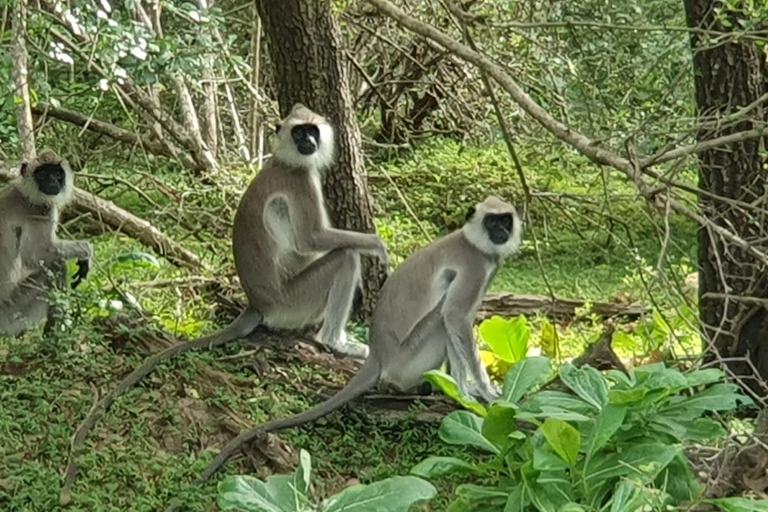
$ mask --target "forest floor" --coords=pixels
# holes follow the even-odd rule
[[[313,497],[326,497],[357,481],[366,483],[409,472],[412,467],[430,455],[457,455],[457,450],[438,441],[439,416],[420,414],[418,406],[409,413],[385,411],[371,404],[337,412],[318,422],[279,434],[284,443],[276,442],[229,462],[219,476],[203,487],[191,484],[220,448],[239,431],[254,424],[300,412],[342,387],[356,366],[305,346],[298,350],[269,346],[256,348],[245,341],[206,352],[188,353],[162,366],[116,402],[94,428],[88,440],[68,511],[162,511],[172,497],[183,497],[184,510],[215,510],[216,481],[224,474],[244,473],[259,475],[291,471],[299,448],[304,448],[313,456]],[[54,343],[43,340],[37,331],[17,340],[0,338],[0,510],[9,512],[65,510],[57,504],[74,430],[96,401],[150,354],[167,346],[168,340],[151,325],[103,313],[78,317],[68,335]],[[661,245],[656,224],[649,223],[639,204],[628,201],[624,211],[613,212],[609,218],[621,218],[640,234],[633,240],[608,231],[603,220],[573,220],[568,212],[527,238],[521,254],[507,263],[490,290],[605,301],[623,295],[643,301],[637,278],[656,262]],[[378,225],[394,253],[404,257],[425,241],[414,241],[392,233],[416,229],[396,207],[391,192],[378,192],[375,202],[387,213]],[[415,210],[434,213],[429,231],[437,234],[452,222],[436,218],[448,209],[457,220],[463,216],[463,198],[421,204],[408,178],[394,178],[415,197]],[[584,327],[561,325],[560,341],[574,356],[601,327]],[[684,265],[695,254],[695,234],[689,225],[674,226],[680,233],[672,263]],[[420,511],[443,511],[458,480],[445,479],[436,482],[440,495]],[[113,237],[96,238],[97,253],[112,254]],[[533,219],[546,220],[547,204],[531,211]],[[472,184],[477,178],[467,171],[459,175]],[[590,194],[582,185],[574,184],[574,191]],[[152,310],[162,310],[164,303],[160,299]],[[175,331],[174,335],[190,336],[190,331]],[[451,183],[453,189],[463,190],[462,183]],[[480,185],[497,190],[488,180]],[[439,185],[423,182],[429,190]],[[216,329],[208,322],[206,333]],[[205,324],[198,316],[195,325]]]

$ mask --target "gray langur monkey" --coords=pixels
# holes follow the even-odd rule
[[[372,317],[370,332],[370,354],[359,371],[342,390],[326,401],[309,410],[289,418],[274,421],[240,434],[221,451],[200,478],[205,481],[216,472],[238,447],[263,433],[279,431],[313,421],[339,408],[382,382],[405,392],[422,384],[425,372],[439,368],[447,361],[452,376],[464,392],[489,402],[498,397],[500,392],[490,379],[481,361],[473,333],[473,323],[481,301],[504,259],[519,249],[522,233],[522,222],[514,206],[493,195],[469,210],[463,227],[418,251],[400,265],[385,282]]]
[[[261,323],[272,328],[294,329],[322,323],[315,340],[335,353],[364,359],[369,354],[367,345],[347,341],[345,327],[350,315],[355,292],[361,277],[360,254],[376,256],[389,269],[389,258],[385,245],[378,235],[337,229],[330,225],[321,186],[321,173],[335,161],[334,129],[325,118],[301,104],[295,104],[287,117],[277,125],[272,146],[272,156],[249,186],[241,200],[234,219],[233,248],[236,270],[249,304],[235,321],[218,334],[208,338],[217,343],[246,336]]]
[[[51,151],[44,151],[35,160],[21,165],[20,176],[0,193],[0,333],[16,336],[38,325],[46,319],[45,332],[49,332],[54,328],[58,312],[48,304],[48,295],[51,287],[66,287],[67,276],[66,260],[78,259],[78,269],[71,287],[75,287],[88,275],[93,254],[89,241],[73,241],[59,240],[56,233],[61,209],[71,202],[74,194],[74,177],[68,163]]]

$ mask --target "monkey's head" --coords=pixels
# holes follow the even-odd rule
[[[272,146],[273,157],[286,165],[311,170],[322,170],[330,166],[333,162],[335,145],[333,128],[322,115],[317,114],[298,102],[293,107],[288,116],[277,124]]]
[[[466,223],[462,229],[467,239],[483,253],[493,256],[506,257],[517,251],[520,247],[522,234],[522,222],[514,206],[495,196],[489,196],[484,201],[469,209],[466,216]]]
[[[59,208],[63,207],[72,200],[74,191],[73,174],[67,162],[52,151],[47,150],[40,153],[38,157],[30,162],[21,164],[20,177],[16,185],[20,192],[31,202],[35,204],[45,204]]]

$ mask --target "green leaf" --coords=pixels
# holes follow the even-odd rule
[[[422,477],[429,478],[433,478],[448,475],[475,473],[479,472],[478,468],[471,464],[455,457],[446,457],[434,456],[426,459],[417,465],[411,470],[411,474]]]
[[[441,439],[448,444],[473,446],[498,455],[501,451],[492,443],[483,436],[482,431],[484,419],[465,411],[455,411],[443,419],[438,433]]]
[[[494,402],[488,409],[488,413],[484,420],[482,430],[484,437],[493,443],[499,448],[503,448],[507,443],[509,434],[517,430],[515,421],[516,407],[511,404],[500,402]]]
[[[311,458],[309,452],[301,448],[299,456],[299,465],[293,475],[293,486],[296,490],[304,495],[307,495],[309,491],[311,471]]]
[[[536,356],[526,358],[514,365],[510,371],[506,374],[501,399],[508,402],[516,403],[532,388],[539,385],[544,382],[549,378],[551,371],[551,366],[549,358]]]
[[[507,320],[498,316],[494,316],[489,319],[482,322],[479,327],[479,332],[482,339],[500,359],[510,363],[514,363],[522,360],[526,356],[531,333],[525,316],[521,315],[516,318]]]
[[[576,413],[584,415],[594,413],[594,409],[586,402],[570,394],[557,391],[543,390],[537,392],[520,405],[520,410],[527,412],[537,412],[545,410],[557,410]]]
[[[581,435],[576,429],[566,422],[556,419],[549,419],[541,426],[541,431],[549,444],[558,455],[572,467],[576,464],[581,443]]]
[[[487,414],[486,408],[473,397],[462,392],[455,380],[449,375],[439,370],[433,370],[428,372],[424,375],[424,379],[432,384],[443,392],[447,396],[465,408],[483,416]]]
[[[484,417],[487,413],[484,406],[473,397],[466,394],[459,388],[459,384],[448,374],[439,370],[431,370],[424,374],[424,380],[430,383],[444,393],[449,398],[463,407]]]
[[[721,381],[725,375],[722,370],[715,368],[694,371],[684,374],[687,382],[687,387],[693,387],[710,384]]]
[[[235,475],[226,478],[217,485],[218,492],[217,503],[222,510],[242,510],[248,512],[286,512],[291,509],[281,507],[281,503],[277,503],[268,491],[264,483],[256,478],[245,475]]]
[[[710,411],[726,411],[735,409],[741,403],[747,405],[754,404],[750,398],[740,393],[737,385],[733,384],[716,384],[690,397],[675,397],[670,405],[663,410],[670,411],[685,409],[702,413]]]
[[[616,387],[621,388],[633,388],[636,384],[633,372],[629,376],[623,372],[618,370],[612,369],[606,373],[607,378],[611,379],[616,383]]]
[[[611,389],[609,392],[609,403],[616,405],[628,405],[640,402],[647,394],[649,390],[642,388],[632,388],[634,389],[623,390]]]
[[[502,489],[471,484],[461,484],[455,490],[456,495],[470,501],[486,500],[490,499],[499,498],[507,499],[508,495],[506,490]]]
[[[591,458],[595,454],[604,447],[616,432],[622,425],[627,412],[626,408],[612,405],[607,405],[600,413],[595,422],[590,428],[586,438],[586,455]]]
[[[398,476],[370,484],[350,487],[324,501],[320,508],[321,512],[407,512],[415,503],[432,499],[436,494],[436,489],[431,483],[414,476]]]
[[[672,435],[681,441],[703,442],[722,439],[726,437],[727,433],[723,427],[717,422],[711,419],[702,418],[698,418],[694,420],[677,420],[661,415],[652,417],[651,424],[656,431]]]
[[[522,484],[519,484],[509,491],[508,497],[503,512],[524,512],[526,506],[531,502],[527,497]]]
[[[715,504],[726,512],[768,512],[768,500],[751,500],[740,497],[730,497],[732,498],[727,498],[704,500],[707,503]]]
[[[617,484],[610,502],[610,512],[635,512],[639,507],[642,497],[639,487],[633,482],[626,480],[622,480]]]
[[[632,475],[646,482],[650,481],[671,462],[680,451],[679,446],[666,445],[659,443],[637,443],[627,447],[620,452],[601,457],[595,460],[585,472],[584,480],[591,486],[595,486],[610,478]]]
[[[562,471],[567,469],[570,467],[566,461],[556,454],[549,444],[541,444],[543,445],[533,447],[533,468],[539,471]]]
[[[683,374],[676,370],[667,368],[662,369],[662,370],[651,373],[641,384],[642,387],[650,390],[657,389],[668,389],[672,391],[683,389],[687,386],[687,380]]]
[[[549,358],[553,358],[557,357],[559,346],[557,331],[556,326],[545,318],[541,323],[540,328],[539,345],[543,354]]]
[[[574,366],[570,364],[564,364],[560,370],[560,376],[564,383],[581,398],[599,410],[608,402],[608,397],[609,389],[608,384],[599,371],[590,366],[586,365],[578,369]]]
[[[667,467],[656,477],[655,482],[656,488],[662,489],[678,503],[684,501],[693,502],[698,500],[703,494],[705,487],[697,478],[692,469],[689,460],[681,453],[676,455]]]

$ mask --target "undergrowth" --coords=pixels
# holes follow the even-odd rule
[[[77,310],[69,333],[52,346],[35,331],[18,340],[0,338],[0,509],[10,511],[58,510],[57,500],[73,430],[97,399],[157,348],[140,328],[109,323],[109,317],[134,305],[155,314],[160,328],[172,335],[191,338],[217,329],[217,311],[209,295],[201,293],[206,283],[221,282],[233,272],[229,245],[225,242],[236,202],[249,175],[243,171],[215,191],[199,188],[176,199],[158,193],[142,198],[136,190],[113,184],[98,193],[156,224],[172,236],[188,233],[189,226],[214,226],[178,241],[199,253],[214,270],[200,282],[183,283],[189,274],[156,257],[127,237],[103,232],[89,221],[68,225],[68,230],[81,229],[96,244],[95,270],[72,298]],[[319,400],[317,390],[341,387],[348,377],[266,350],[256,357],[231,359],[241,349],[236,346],[186,355],[164,365],[116,403],[95,428],[80,462],[82,467],[68,511],[159,510],[174,496],[183,496],[186,510],[209,510],[215,498],[216,481],[199,488],[189,485],[228,438],[251,424],[301,411]],[[657,262],[664,226],[635,195],[631,187],[611,173],[597,174],[581,158],[565,151],[542,152],[521,148],[521,160],[534,196],[528,208],[525,241],[520,254],[506,262],[491,290],[597,300],[647,301],[650,292],[664,311],[674,311],[677,303],[662,278],[669,269],[682,276],[694,270],[695,227],[675,217],[668,222],[675,242]],[[492,193],[523,205],[524,194],[502,144],[486,148],[462,148],[453,142],[431,143],[410,154],[381,156],[369,167],[377,226],[392,253],[395,266],[420,246],[460,226],[467,207]],[[435,443],[439,424],[406,419],[380,420],[347,411],[281,435],[290,445],[312,453],[314,497],[319,499],[345,488],[351,479],[367,483],[404,473],[429,456],[460,456],[463,448]],[[555,325],[564,357],[576,355],[602,332],[602,322],[588,320]],[[438,496],[418,510],[443,511],[461,478],[436,479]],[[171,169],[156,169],[152,177],[182,191],[186,186]],[[117,167],[99,169],[145,185],[150,178]],[[243,459],[227,464],[225,474],[250,473],[254,470]],[[540,339],[541,319],[531,319],[534,339]],[[413,218],[402,202],[397,188],[419,218]],[[637,325],[630,325],[627,336],[635,336]]]

